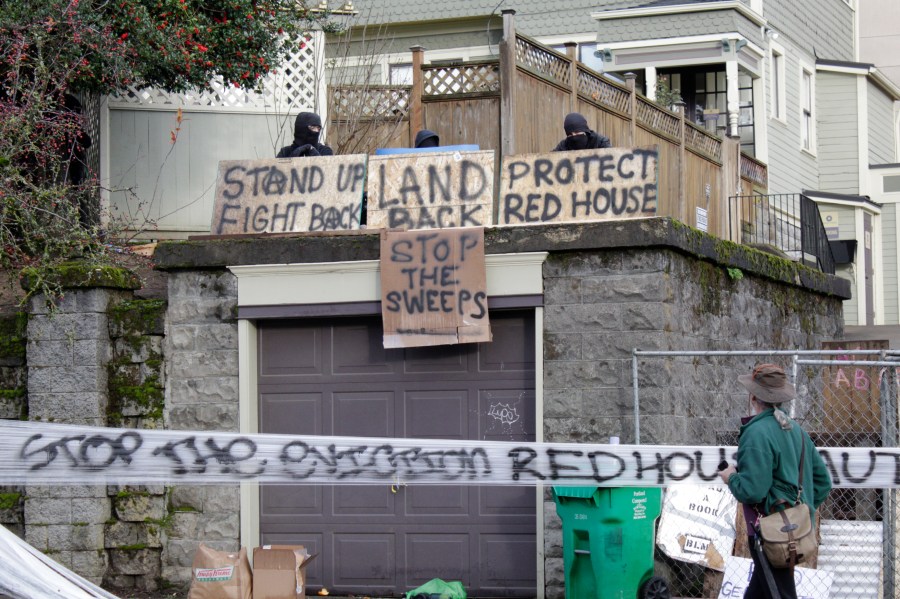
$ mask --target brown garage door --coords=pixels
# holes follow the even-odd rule
[[[397,350],[383,349],[380,317],[259,322],[260,432],[316,435],[530,441],[535,439],[533,312],[491,312],[492,343]],[[532,488],[411,485],[398,487],[384,486],[263,486],[260,491],[261,544],[302,544],[320,556],[310,564],[310,588],[327,587],[332,594],[399,595],[433,578],[462,581],[470,596],[536,596],[536,494]]]

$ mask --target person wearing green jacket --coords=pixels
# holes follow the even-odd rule
[[[739,376],[738,380],[749,392],[750,416],[743,419],[738,441],[737,466],[730,465],[719,473],[735,497],[743,506],[748,532],[751,537],[755,534],[754,526],[760,515],[768,515],[779,500],[784,500],[793,505],[797,497],[797,487],[801,449],[805,443],[801,500],[812,508],[814,523],[815,511],[826,499],[832,487],[831,479],[826,465],[807,433],[782,410],[781,406],[796,397],[794,386],[788,382],[784,370],[775,364],[761,364],[756,366],[751,374]],[[797,599],[793,568],[772,568],[774,578],[780,594],[780,598],[770,598],[760,567],[760,561],[766,557],[757,553],[753,539],[749,544],[754,564],[753,573],[745,594],[745,599]]]

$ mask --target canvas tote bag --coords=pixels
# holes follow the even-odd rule
[[[797,498],[794,505],[785,509],[760,518],[758,523],[763,549],[772,567],[779,568],[792,567],[810,558],[817,550],[818,540],[812,525],[812,514],[810,506],[801,501],[805,443],[801,435],[802,446],[800,457],[798,488]],[[780,500],[774,506],[786,505],[788,501]]]

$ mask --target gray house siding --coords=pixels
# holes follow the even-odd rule
[[[859,161],[857,116],[860,109],[857,91],[857,75],[819,71],[816,77],[816,83],[818,118],[818,149],[820,176],[819,190],[840,193],[859,194]]]
[[[777,2],[764,2],[764,16],[768,19],[769,25],[798,46],[807,50],[820,58],[849,61],[854,60],[854,44],[853,11],[843,0],[784,0]]]
[[[855,284],[855,272],[856,266],[852,265],[844,265],[836,268],[836,275],[849,281],[851,286],[852,297],[843,302],[843,313],[845,326],[856,326],[865,323],[860,323],[857,312],[857,299],[858,291]]]
[[[816,156],[801,150],[799,103],[800,81],[800,56],[795,48],[785,46],[785,78],[786,122],[769,119],[768,135],[769,157],[768,163],[769,185],[769,193],[796,193],[803,189],[817,189],[819,185],[819,171]],[[804,56],[804,63],[813,67],[814,61],[811,56]]]
[[[496,14],[498,19],[500,10],[510,8],[516,10],[516,26],[520,32],[534,37],[570,34],[574,35],[588,33],[595,34],[598,30],[598,24],[590,15],[594,12],[646,7],[651,3],[646,0],[565,0],[518,0],[514,3],[498,5],[498,0],[454,0],[450,2],[429,3],[418,0],[379,0],[374,7],[368,10],[362,10],[354,25],[362,23],[411,22]],[[653,37],[669,37],[693,34],[671,25],[664,29],[665,35]],[[709,0],[684,0],[683,4],[702,4],[715,3]],[[741,31],[746,37],[758,37],[759,32],[751,27],[747,32]],[[600,31],[619,29],[619,20],[614,27],[600,24]],[[733,23],[727,31],[738,30]],[[624,39],[644,39],[642,35]],[[745,4],[749,5],[749,0],[741,0]],[[705,32],[717,33],[723,30]],[[608,39],[610,43],[618,40]]]
[[[362,10],[358,18],[350,24],[424,21],[496,14],[499,23],[501,9],[511,8],[516,10],[516,28],[526,35],[535,36],[593,33],[597,32],[597,22],[589,15],[598,8],[598,1],[582,0],[557,0],[550,2],[543,0],[520,0],[508,6],[504,3],[498,7],[498,0],[454,0],[450,2],[423,2],[419,0],[379,0],[370,10]]]
[[[365,42],[350,42],[349,48],[340,38],[333,38],[333,42],[326,47],[326,58],[339,61],[348,56],[370,56],[374,54],[408,54],[412,46],[421,45],[428,51],[452,49],[461,49],[499,44],[502,38],[501,21],[498,19],[490,25],[492,29],[488,30],[481,26],[474,30],[448,33],[437,33],[423,28],[417,31],[399,34],[394,32],[379,33],[375,27],[371,28]]]
[[[900,296],[900,286],[897,275],[898,259],[897,219],[898,213],[896,203],[885,203],[882,208],[881,219],[883,279],[885,324],[892,325],[900,324],[900,306],[898,306],[898,296]]]
[[[707,11],[692,13],[629,18],[601,21],[598,36],[598,43],[613,43],[655,39],[677,38],[691,36],[737,31],[741,22],[747,21],[735,11]]]
[[[868,127],[869,141],[868,164],[888,164],[896,162],[894,151],[893,102],[880,88],[869,82],[867,91],[868,105]]]

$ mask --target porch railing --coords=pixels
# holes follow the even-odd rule
[[[729,214],[730,231],[739,231],[739,241],[744,244],[766,246],[779,250],[792,259],[829,274],[835,274],[835,263],[817,204],[803,194],[764,194],[735,196],[731,198]]]

